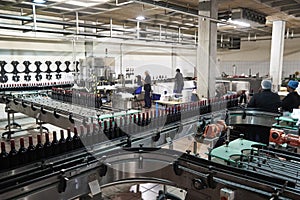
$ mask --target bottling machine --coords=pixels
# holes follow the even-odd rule
[[[299,199],[299,155],[295,153],[269,148],[265,141],[260,142],[248,141],[250,136],[237,134],[231,126],[238,124],[247,124],[254,120],[271,127],[275,121],[276,114],[270,114],[257,111],[236,110],[239,101],[236,96],[184,104],[156,111],[144,112],[133,110],[122,111],[104,107],[95,108],[95,101],[83,105],[77,103],[71,104],[45,95],[34,93],[22,94],[5,94],[1,97],[9,109],[15,112],[20,112],[46,123],[50,123],[67,130],[67,135],[62,129],[60,140],[55,139],[57,133],[53,132],[53,141],[48,141],[49,133],[45,134],[45,143],[41,145],[39,134],[36,146],[29,141],[36,148],[24,151],[14,149],[15,140],[11,139],[11,149],[9,153],[3,153],[1,159],[1,163],[8,163],[2,166],[0,174],[0,199],[70,199],[79,198],[84,199],[91,195],[98,200],[102,198],[101,189],[118,184],[151,182],[174,186],[187,191],[186,199],[216,199],[220,198],[243,199]],[[220,145],[208,151],[208,160],[190,152],[181,152],[161,147],[188,135],[194,136],[197,142],[197,138],[210,136],[218,139],[223,134],[212,134],[212,130],[217,130],[228,133],[225,137],[225,145]],[[218,155],[219,148],[232,153],[225,159]],[[214,129],[206,127],[208,123],[217,122],[218,127]],[[206,134],[199,136],[199,130],[207,130]],[[24,139],[19,140],[21,148]],[[222,163],[213,158],[223,159]],[[3,152],[6,148],[1,146]]]

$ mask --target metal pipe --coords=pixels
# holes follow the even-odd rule
[[[178,42],[180,42],[181,38],[181,28],[179,26],[178,31]]]
[[[112,37],[112,30],[113,32],[112,25],[112,18],[110,18],[110,37]]]
[[[136,29],[137,36],[136,36],[138,40],[140,37],[140,21],[137,21],[137,29],[136,27],[137,31]]]
[[[78,12],[75,12],[76,16],[76,34],[79,34],[79,19]]]
[[[123,45],[121,42],[120,47],[120,74],[122,74],[122,73],[123,69],[122,71],[123,67]]]
[[[35,4],[32,5],[33,19],[33,30],[36,31],[37,29],[37,22],[36,11]]]
[[[128,1],[120,3],[119,4],[118,0],[116,0],[115,3],[116,6],[121,6],[133,3],[135,1]]]
[[[161,34],[162,29],[162,25],[160,23],[159,28],[159,41],[161,41],[161,40],[162,32]]]

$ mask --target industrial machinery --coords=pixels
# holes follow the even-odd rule
[[[8,166],[0,171],[0,199],[64,199],[85,198],[90,195],[97,199],[101,199],[101,189],[117,184],[150,182],[173,186],[187,190],[186,200],[202,199],[219,199],[223,197],[233,197],[237,199],[295,199],[299,198],[298,176],[296,172],[299,168],[291,170],[293,175],[276,173],[272,174],[266,166],[272,164],[273,169],[281,162],[278,155],[286,159],[284,165],[289,167],[300,160],[299,155],[291,153],[287,155],[282,151],[269,149],[265,145],[251,146],[247,149],[254,152],[250,153],[241,152],[235,165],[220,164],[212,160],[203,159],[196,155],[160,148],[161,146],[186,136],[195,134],[194,126],[202,119],[217,118],[231,121],[230,125],[240,121],[252,121],[246,118],[255,116],[245,111],[230,110],[226,111],[224,107],[231,108],[237,106],[238,102],[237,96],[183,104],[165,109],[142,113],[134,110],[122,111],[103,106],[98,109],[91,104],[80,105],[54,100],[45,95],[33,93],[19,94],[6,94],[2,97],[8,108],[16,112],[20,112],[44,122],[50,123],[67,130],[67,136],[61,131],[61,138],[65,138],[65,141],[58,141],[57,147],[53,144],[46,150],[47,145],[38,143],[35,151],[37,156],[33,161],[19,159],[25,157],[19,155],[18,164],[14,164],[13,156],[8,157]],[[219,121],[213,132],[207,127],[206,136],[217,136],[218,131],[226,131],[226,125],[223,121]],[[13,149],[15,140],[11,140],[11,150]],[[20,140],[21,145],[24,139]],[[256,116],[261,117],[256,112]]]
[[[270,131],[270,142],[277,143],[275,144],[281,145],[286,143],[287,144],[291,146],[298,147],[300,147],[300,137],[299,135],[287,134],[283,131],[285,130],[277,129],[272,128]]]
[[[98,85],[109,85],[114,84],[115,78],[115,58],[111,57],[88,57],[85,59],[80,59],[80,72],[81,72],[78,78],[79,79],[74,79],[80,84],[78,85],[83,86],[89,89]]]
[[[299,199],[299,194],[298,177],[292,176],[291,172],[282,177],[277,174],[268,173],[264,166],[272,162],[273,167],[275,163],[280,161],[274,158],[269,158],[267,161],[259,160],[255,162],[249,162],[249,167],[241,168],[220,164],[189,154],[166,149],[138,147],[126,148],[108,148],[95,147],[89,150],[78,150],[63,156],[51,158],[39,163],[30,165],[0,174],[0,199],[71,199],[86,196],[91,193],[95,199],[101,199],[101,189],[117,184],[128,183],[151,182],[174,186],[183,189],[187,191],[186,200],[204,199],[219,199],[224,195],[233,195],[235,199],[243,199],[247,200],[258,199]],[[292,170],[291,162],[284,162],[289,165],[285,170]],[[262,149],[261,153],[269,152],[278,153]],[[256,165],[258,161],[262,165]],[[294,158],[296,161],[300,156]]]

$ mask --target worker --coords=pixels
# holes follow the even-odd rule
[[[261,83],[262,92],[254,94],[249,103],[248,102],[248,107],[252,108],[256,108],[260,109],[264,111],[276,113],[278,112],[278,108],[281,107],[281,101],[279,95],[271,91],[272,86],[272,82],[269,80],[263,80]]]
[[[142,86],[142,84],[141,75],[137,75],[136,78],[136,82],[138,86]]]
[[[150,95],[151,89],[151,77],[148,71],[145,71],[145,79],[142,80],[144,85],[144,89],[145,93],[144,98],[145,105],[144,108],[151,108],[151,99]]]
[[[175,83],[174,86],[174,93],[180,93],[178,94],[182,93],[182,92],[184,85],[184,81],[182,73],[181,74],[180,69],[176,69]]]
[[[299,83],[298,81],[290,80],[288,83],[287,87],[287,91],[289,92],[287,96],[282,100],[282,107],[283,111],[292,112],[294,108],[299,108],[300,104],[300,97],[296,90],[297,86],[298,88]]]

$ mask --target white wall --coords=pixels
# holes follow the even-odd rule
[[[254,41],[241,42],[241,50],[218,51],[218,63],[220,72],[225,72],[228,74],[232,74],[233,71],[232,66],[234,63],[237,67],[237,71],[239,74],[244,73],[248,75],[248,71],[251,67],[252,74],[256,74],[258,72],[262,75],[267,75],[269,72],[270,58],[271,40],[266,40],[262,41]],[[285,44],[283,64],[283,77],[287,76],[294,73],[296,71],[300,71],[300,39],[286,39]]]
[[[168,76],[166,78],[174,77],[176,68],[180,68],[185,76],[189,75],[193,75],[193,72],[196,61],[196,49],[182,49],[179,47],[174,48],[167,46],[145,46],[141,45],[121,44],[123,45],[107,43],[103,42],[104,43],[95,43],[93,55],[96,57],[104,57],[107,48],[107,57],[115,57],[116,70],[116,74],[120,73],[122,66],[122,72],[124,73],[126,68],[133,68],[135,75],[140,75],[144,76],[145,69],[149,71],[151,76],[155,78],[160,75]],[[172,56],[173,53],[174,59]]]

